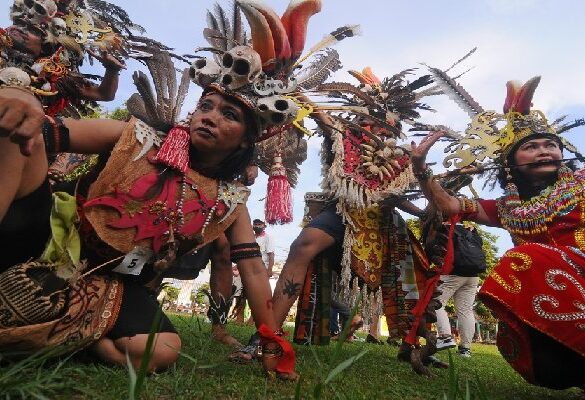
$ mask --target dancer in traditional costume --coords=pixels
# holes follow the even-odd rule
[[[250,21],[254,48],[243,45],[246,41],[240,24],[239,7],[235,8],[235,25],[213,33],[214,38],[225,34],[221,49],[216,48],[217,60],[199,58],[183,74],[176,99],[169,96],[178,85],[167,79],[169,97],[155,99],[143,79],[138,78],[141,96],[130,99],[145,118],[130,121],[51,119],[45,121],[41,106],[24,85],[0,87],[2,149],[3,191],[0,211],[4,243],[9,242],[11,260],[4,263],[0,280],[3,322],[0,331],[0,345],[5,348],[32,350],[55,344],[90,345],[105,360],[124,364],[126,350],[135,366],[140,362],[149,330],[157,308],[141,283],[157,278],[182,253],[209,243],[225,232],[230,242],[232,261],[237,262],[256,323],[262,336],[263,362],[266,370],[286,379],[294,378],[294,353],[289,343],[280,337],[273,319],[270,287],[253,234],[245,203],[248,191],[235,180],[251,161],[256,141],[281,132],[277,125],[300,122],[299,111],[305,107],[298,97],[297,81],[288,80],[303,47],[306,22],[317,2],[292,3],[279,32],[266,30],[264,25],[250,17],[262,15],[249,4],[241,3]],[[26,262],[34,254],[19,241],[7,242],[17,234],[28,235],[34,228],[12,217],[33,203],[39,212],[50,208],[50,194],[46,186],[46,148],[56,151],[68,150],[92,153],[111,152],[95,181],[88,177],[80,186],[78,197],[81,222],[79,229],[88,269],[80,261],[76,229],[58,222],[58,213],[68,212],[67,221],[76,221],[68,198],[57,194],[51,220],[54,236],[39,261]],[[175,361],[180,342],[170,322],[163,316],[150,368],[163,368]],[[189,76],[205,89],[197,108],[184,120],[169,127],[168,123],[175,120],[185,95]],[[291,31],[286,48],[268,48],[258,35],[286,35],[285,27]],[[95,268],[102,273],[113,267],[113,271],[127,275],[89,273]],[[49,235],[46,225],[38,242],[42,243]],[[37,138],[42,127],[47,144]],[[22,297],[22,286],[28,287],[29,296]]]
[[[15,0],[10,9],[11,26],[0,30],[0,82],[8,85],[17,83],[31,88],[40,99],[48,116],[66,116],[76,118],[95,113],[96,102],[110,101],[114,99],[118,87],[120,70],[126,67],[123,60],[128,58],[147,59],[155,53],[169,48],[159,43],[136,33],[142,34],[145,30],[133,22],[123,9],[106,1],[50,0],[33,0],[29,1]],[[72,191],[73,182],[95,164],[97,156],[63,153],[52,156],[49,171],[51,183],[60,183],[59,188]],[[82,73],[82,67],[84,63],[96,59],[106,68],[103,77]]]
[[[583,124],[583,120],[563,124],[561,119],[550,124],[541,111],[531,110],[532,97],[541,77],[536,77],[523,84],[511,80],[507,85],[508,93],[502,114],[492,111],[485,111],[460,87],[452,86],[467,110],[474,116],[463,138],[451,145],[451,154],[445,160],[446,167],[454,163],[457,168],[478,169],[477,162],[491,159],[497,168],[497,178],[505,194],[496,200],[474,200],[451,196],[438,185],[425,161],[428,150],[445,134],[435,131],[412,148],[413,169],[427,198],[445,215],[455,221],[460,218],[506,229],[511,234],[515,247],[505,253],[483,284],[479,296],[499,320],[497,344],[503,356],[528,382],[557,389],[583,385],[585,381],[585,318],[583,307],[585,281],[584,200],[585,170],[575,170],[563,160],[563,151],[567,150],[582,158],[578,151],[559,134]],[[452,249],[447,252],[445,267],[449,267]]]
[[[408,311],[416,304],[420,287],[424,283],[427,263],[419,243],[408,230],[403,218],[393,209],[397,206],[417,214],[421,211],[397,198],[414,183],[409,157],[395,142],[402,135],[401,122],[419,117],[418,110],[429,108],[420,102],[417,90],[431,83],[427,75],[410,83],[405,80],[411,71],[406,71],[381,81],[368,69],[361,72],[351,72],[362,84],[358,87],[345,83],[321,84],[318,89],[329,94],[343,105],[336,110],[344,111],[354,118],[343,118],[334,112],[320,115],[319,124],[325,135],[324,159],[324,193],[312,196],[323,200],[319,212],[315,213],[293,244],[273,295],[275,315],[278,323],[282,323],[295,300],[300,296],[294,339],[300,343],[329,343],[329,308],[332,271],[341,267],[341,298],[351,306],[361,302],[361,314],[367,319],[386,313],[392,337],[403,338],[410,326]],[[404,344],[404,350],[406,359],[410,359],[411,344]],[[315,260],[320,253],[333,249],[337,255],[326,254]]]
[[[87,2],[75,0],[36,0],[26,1],[16,0],[10,8],[10,17],[13,25],[0,31],[0,68],[4,68],[0,80],[5,84],[18,81],[25,86],[29,86],[41,98],[47,115],[63,115],[74,116],[87,111],[86,107],[98,101],[113,101],[117,89],[119,71],[125,67],[122,58],[145,58],[151,56],[153,51],[168,50],[164,45],[144,37],[138,36],[134,32],[144,32],[143,28],[133,23],[124,9],[107,2]],[[86,58],[99,60],[105,68],[105,76],[99,77],[83,73],[79,70]],[[100,80],[99,86],[91,81]]]

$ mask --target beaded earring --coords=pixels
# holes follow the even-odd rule
[[[521,201],[519,195],[518,189],[516,185],[513,181],[513,177],[512,177],[510,168],[507,166],[507,162],[505,162],[504,167],[506,173],[506,177],[507,183],[505,187],[504,192],[505,203],[507,208],[513,208],[517,207],[521,205]]]
[[[564,162],[559,169],[558,172],[558,179],[566,182],[574,179],[574,175],[573,170],[570,169]]]

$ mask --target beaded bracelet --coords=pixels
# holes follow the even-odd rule
[[[237,263],[238,260],[253,258],[257,257],[261,257],[260,246],[255,242],[251,243],[243,243],[231,246],[230,251],[230,257],[232,262]]]
[[[415,172],[414,171],[414,176],[420,181],[426,181],[432,178],[433,177],[433,173],[432,169],[427,166],[423,169],[423,170]]]
[[[458,197],[458,199],[460,210],[460,214],[465,215],[471,215],[477,213],[479,210],[479,205],[478,201],[474,199],[470,199],[466,197]]]
[[[44,139],[46,150],[48,154],[53,154],[68,151],[70,143],[69,130],[64,124],[62,119],[58,117],[54,118],[50,116],[45,116],[45,121],[42,128],[42,132]]]

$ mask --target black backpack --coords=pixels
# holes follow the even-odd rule
[[[461,225],[456,225],[453,238],[454,250],[454,257],[452,275],[467,276],[474,276],[485,271],[487,267],[485,255],[482,248],[483,242],[481,237],[477,229],[470,230]]]

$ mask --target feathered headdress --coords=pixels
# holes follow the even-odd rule
[[[338,28],[310,49],[307,54],[303,55],[309,18],[321,10],[321,0],[292,0],[281,18],[273,9],[258,0],[236,0],[232,10],[228,12],[217,4],[207,15],[208,26],[203,33],[211,47],[199,49],[214,52],[214,58],[199,57],[193,62],[190,72],[193,81],[204,88],[226,94],[241,101],[259,116],[263,132],[257,137],[259,142],[274,136],[273,145],[261,149],[266,159],[266,149],[271,148],[271,165],[268,169],[269,178],[266,209],[266,220],[270,223],[284,223],[292,221],[292,205],[290,199],[290,184],[296,180],[296,176],[287,176],[287,172],[296,172],[298,164],[306,158],[306,145],[290,147],[289,135],[296,139],[298,132],[309,133],[302,124],[302,120],[314,113],[314,107],[303,94],[323,83],[330,75],[341,67],[337,51],[328,48],[339,41],[357,34],[358,26],[346,26]],[[244,14],[251,30],[251,44],[243,27],[240,12]],[[313,60],[301,65],[313,55]],[[302,152],[291,152],[295,147]]]
[[[86,104],[91,104],[91,99],[84,99],[80,91],[90,81],[99,77],[80,73],[79,68],[86,57],[92,62],[94,54],[104,51],[118,59],[131,58],[142,59],[151,56],[155,51],[171,49],[151,39],[135,35],[145,32],[142,27],[133,23],[127,13],[120,7],[102,0],[39,0],[29,1],[15,0],[10,9],[10,15],[13,25],[5,30],[0,30],[0,47],[2,47],[0,65],[20,69],[21,73],[14,70],[4,71],[0,70],[0,84],[9,84],[29,87],[42,100],[48,115],[62,114],[77,115],[76,109],[68,106],[72,104],[83,109]],[[43,44],[40,54],[35,54],[17,41],[29,31],[40,37]]]
[[[507,155],[527,138],[534,136],[551,136],[559,139],[567,150],[575,154],[578,158],[582,158],[575,147],[559,134],[575,127],[585,124],[585,120],[581,119],[570,123],[562,123],[564,117],[550,123],[541,111],[531,109],[533,96],[541,78],[537,76],[532,78],[523,84],[517,81],[508,81],[506,85],[507,93],[503,108],[503,113],[498,113],[494,111],[485,111],[477,105],[471,114],[472,119],[463,137],[448,147],[447,151],[452,153],[444,159],[444,167],[449,167],[453,164],[458,168],[466,167],[479,162],[494,162],[504,166]],[[457,89],[460,93],[464,93],[466,98],[472,99],[459,84]]]
[[[421,76],[410,82],[406,78],[415,71],[408,69],[381,80],[373,74],[369,67],[361,71],[349,71],[361,84],[357,86],[343,82],[326,83],[319,86],[318,90],[328,94],[330,106],[326,104],[319,107],[328,110],[335,123],[333,138],[333,150],[335,155],[331,168],[327,169],[324,183],[325,189],[338,195],[346,204],[363,208],[381,200],[391,194],[400,194],[414,182],[409,157],[403,149],[397,145],[397,139],[402,138],[402,123],[413,123],[420,115],[419,110],[432,110],[429,106],[420,102],[422,89],[433,82],[429,75]]]
[[[236,0],[232,11],[228,12],[218,5],[207,14],[208,27],[204,31],[204,36],[211,46],[198,51],[213,51],[214,59],[198,57],[191,66],[191,76],[194,82],[206,89],[210,89],[231,95],[241,101],[258,114],[267,129],[258,140],[263,140],[281,131],[280,125],[291,124],[304,131],[300,121],[314,110],[300,98],[301,92],[311,89],[320,84],[332,73],[341,67],[337,52],[328,48],[336,42],[352,35],[345,30],[332,40],[326,38],[309,50],[308,54],[303,56],[308,22],[310,17],[321,10],[321,0],[292,0],[281,18],[272,8],[257,0]],[[251,46],[248,42],[248,37],[242,25],[241,11],[248,21],[251,32]],[[315,60],[302,68],[300,62],[315,54]]]

